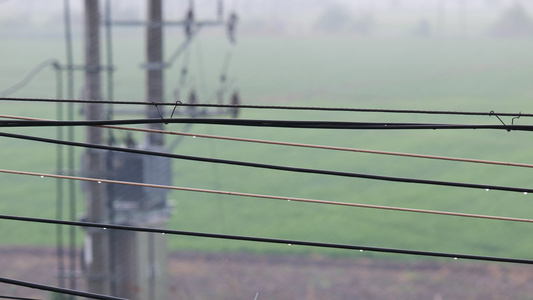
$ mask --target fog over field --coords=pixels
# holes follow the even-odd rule
[[[163,100],[174,104],[168,107],[156,106],[159,117],[233,120],[234,112],[216,108],[192,110],[173,103],[230,104],[236,94],[241,104],[270,106],[241,108],[236,116],[245,123],[254,119],[263,125],[270,121],[343,122],[377,125],[371,129],[294,128],[203,124],[164,124],[164,129],[190,135],[164,135],[165,151],[180,156],[154,173],[172,186],[203,190],[194,192],[174,189],[168,192],[168,229],[377,247],[524,259],[531,259],[531,177],[533,140],[528,132],[533,112],[533,1],[506,0],[260,0],[193,0],[195,20],[212,24],[222,15],[226,21],[234,11],[238,16],[235,41],[228,32],[228,22],[204,27],[189,41],[181,22],[190,10],[189,1],[168,0],[164,2],[164,65]],[[0,96],[27,98],[86,98],[84,11],[82,0],[0,0]],[[7,174],[5,170],[89,176],[82,167],[84,148],[76,149],[67,172],[66,149],[53,144],[0,137],[0,214],[40,218],[84,220],[87,214],[87,185],[76,181],[67,194],[67,184],[48,177]],[[415,260],[422,271],[399,272],[397,290],[406,286],[417,294],[416,279],[424,278],[424,267],[434,268],[435,283],[444,273],[453,275],[453,264],[470,264],[470,260],[438,259],[416,256],[277,244],[167,235],[168,249],[194,261],[229,255],[228,267],[240,254],[269,256],[268,262],[283,262],[285,255],[309,258],[316,265],[320,283],[326,293],[336,287],[331,278],[343,278],[342,269],[332,270],[333,277],[324,276],[319,267],[328,258],[352,260],[372,270],[375,260],[401,270]],[[101,33],[102,99],[147,101],[146,36],[147,0],[103,0]],[[58,240],[55,226],[0,220],[0,239],[14,256],[19,248],[31,253],[52,249]],[[17,117],[86,120],[87,105],[2,99],[2,120]],[[533,272],[519,270],[513,277],[495,267],[486,282],[494,282],[495,296],[517,287],[520,295],[528,293]],[[143,148],[148,142],[145,133],[105,129],[103,144]],[[53,127],[3,127],[0,132],[66,140],[68,132]],[[137,120],[147,117],[140,106],[116,104],[105,106],[106,118]],[[85,229],[75,228],[71,244],[78,250],[87,245]],[[70,127],[75,141],[86,142],[86,127]],[[231,298],[247,282],[231,278],[237,287],[226,299],[253,299],[254,294]],[[108,7],[113,22],[129,21],[136,24],[106,26]],[[396,125],[424,124],[427,129],[400,129]],[[425,299],[441,295],[430,284]],[[217,159],[219,163],[189,160],[184,157]],[[70,17],[72,36],[68,36],[63,22]],[[469,129],[444,129],[445,125],[463,126]],[[306,293],[312,296],[315,285],[312,281]],[[475,288],[465,283],[463,288],[476,294]],[[65,16],[65,4],[70,5],[70,16]],[[465,267],[463,276],[475,279]],[[494,218],[515,218],[511,223]],[[72,66],[66,66],[72,49]],[[194,274],[194,267],[180,266]]]

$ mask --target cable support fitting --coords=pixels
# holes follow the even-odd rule
[[[147,70],[160,70],[171,67],[169,63],[157,62],[149,62],[147,63],[141,64],[140,67]]]
[[[63,65],[58,67],[60,68],[58,69],[65,70],[82,71],[86,71],[92,73],[94,73],[104,71],[114,71],[117,69],[113,66],[101,65],[93,65],[89,66],[83,65]]]

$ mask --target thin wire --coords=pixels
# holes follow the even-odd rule
[[[105,179],[92,178],[64,175],[59,175],[43,173],[10,170],[0,169],[0,173],[19,175],[35,176],[45,178],[52,178],[72,180],[101,183],[118,184],[143,187],[156,188],[184,191],[206,193],[223,195],[255,198],[277,200],[310,203],[332,205],[373,209],[397,211],[417,213],[432,214],[460,217],[476,218],[505,221],[529,223],[533,223],[533,219],[518,218],[497,216],[474,214],[453,212],[430,210],[409,208],[388,206],[354,203],[320,200],[304,198],[289,197],[238,192],[217,190],[186,187],[182,187],[143,183]]]
[[[420,123],[393,123],[371,122],[350,122],[328,121],[301,121],[279,120],[228,119],[179,118],[151,118],[147,119],[100,120],[70,121],[0,121],[0,127],[43,127],[66,126],[91,126],[114,125],[158,124],[208,124],[234,126],[268,127],[281,128],[320,129],[368,130],[433,130],[452,129],[456,130],[463,129],[487,129],[513,131],[533,131],[533,125],[490,125],[468,124],[442,124]]]
[[[377,247],[347,244],[328,243],[320,242],[259,237],[201,232],[176,230],[122,225],[87,222],[58,220],[37,218],[16,216],[4,215],[0,215],[0,219],[16,221],[41,223],[50,224],[60,224],[72,226],[88,227],[106,229],[144,232],[196,237],[255,242],[289,245],[296,245],[312,247],[348,250],[357,251],[367,251],[380,253],[399,254],[420,256],[449,258],[485,261],[524,264],[533,264],[533,260],[515,258],[487,256],[463,254],[438,252],[391,248]]]
[[[242,105],[219,104],[198,103],[194,104],[188,103],[180,103],[179,106],[198,106],[209,107],[232,108],[260,109],[291,110],[303,110],[326,111],[362,112],[381,113],[395,113],[418,114],[449,115],[489,116],[533,117],[533,113],[515,113],[493,112],[451,111],[423,110],[411,110],[389,109],[369,109],[357,108],[335,107],[316,107],[294,106],[282,106],[260,105]],[[0,97],[0,101],[19,101],[42,102],[54,102],[87,103],[89,100],[75,99],[59,99],[37,98],[3,97]],[[102,100],[98,101],[91,101],[91,103],[133,105],[152,105],[152,102],[134,101],[111,101]],[[175,106],[177,104],[173,102],[165,102],[157,104],[159,105]]]
[[[24,300],[38,300],[40,299],[32,298],[19,297],[5,296],[0,296],[0,299],[7,299]]]
[[[0,132],[0,136],[11,138],[28,140],[54,144],[60,144],[77,147],[98,149],[148,155],[202,162],[216,163],[239,166],[258,168],[282,171],[302,173],[326,175],[335,176],[375,180],[408,183],[467,188],[504,191],[527,193],[533,193],[533,189],[526,188],[491,185],[456,182],[430,180],[385,176],[368,174],[312,169],[282,166],[231,160],[218,159],[161,152],[110,146],[59,140],[32,136]]]
[[[197,26],[196,30],[192,33],[191,38],[182,43],[175,51],[170,57],[167,62],[163,63],[167,66],[171,66],[174,62],[181,54],[183,52],[189,47],[191,42],[196,36],[200,30],[202,26]]]
[[[256,143],[298,147],[320,149],[364,153],[406,157],[419,158],[442,160],[463,162],[498,165],[520,167],[533,168],[533,164],[506,162],[495,161],[475,159],[430,155],[408,153],[387,151],[362,149],[356,148],[330,146],[310,144],[286,142],[267,140],[243,138],[213,135],[182,132],[137,128],[114,126],[103,126],[103,127],[120,130],[124,130],[146,132],[195,137],[213,139],[217,139],[233,141]],[[0,115],[0,117],[6,117],[1,115]]]
[[[140,128],[125,127],[108,125],[102,125],[102,127],[112,129],[143,132],[175,135],[213,139],[217,139],[233,141],[268,144],[275,145],[289,146],[319,149],[363,153],[383,155],[398,156],[417,158],[431,159],[464,162],[507,166],[533,168],[533,164],[495,161],[487,160],[463,158],[420,154],[397,152],[354,148],[330,146],[298,143],[286,142],[267,140],[243,138],[213,135],[181,132]],[[46,120],[42,119],[5,115],[0,115],[0,118],[7,118],[29,120]]]
[[[27,73],[19,82],[4,90],[0,91],[0,96],[6,96],[15,92],[19,90],[28,84],[40,71],[44,70],[47,66],[52,66],[56,71],[60,69],[59,62],[55,59],[47,59],[36,66]]]
[[[102,300],[127,300],[124,298],[122,298],[104,295],[86,292],[76,290],[72,289],[61,288],[47,285],[39,284],[31,282],[12,279],[4,277],[0,277],[0,282],[8,284],[13,285],[21,286],[34,289],[49,291],[64,294]]]

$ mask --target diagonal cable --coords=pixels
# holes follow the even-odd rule
[[[258,194],[229,191],[184,187],[172,186],[134,182],[105,179],[91,178],[75,176],[21,171],[9,170],[0,169],[0,173],[19,175],[35,176],[43,178],[50,178],[72,180],[100,183],[117,184],[144,187],[194,192],[217,194],[232,196],[288,201],[320,204],[353,207],[375,209],[406,212],[432,214],[461,217],[487,219],[494,220],[518,222],[533,223],[533,219],[518,218],[498,216],[463,213],[443,211],[409,208],[378,205],[356,203],[332,201],[303,198]]]
[[[0,219],[16,221],[75,226],[95,228],[99,228],[103,230],[111,229],[118,230],[144,232],[185,236],[230,240],[255,242],[277,244],[306,246],[311,247],[336,249],[356,251],[367,251],[381,253],[410,255],[419,256],[461,259],[484,261],[512,263],[533,265],[533,260],[516,258],[475,255],[454,253],[392,248],[366,246],[360,245],[329,243],[299,240],[270,238],[249,236],[224,234],[178,230],[164,229],[149,227],[130,226],[124,225],[97,223],[89,222],[71,221],[4,215],[0,215]]]
[[[11,138],[27,140],[54,144],[58,144],[76,147],[88,148],[131,153],[164,157],[200,162],[215,163],[239,166],[266,169],[291,172],[334,176],[375,180],[383,181],[409,183],[442,186],[490,190],[494,190],[514,192],[520,192],[525,194],[533,192],[533,188],[527,188],[493,185],[431,180],[377,175],[360,173],[346,172],[303,168],[283,166],[249,162],[230,160],[202,157],[177,154],[145,150],[110,146],[59,140],[26,135],[7,133],[0,132],[0,136]]]
[[[86,292],[71,289],[61,288],[53,286],[40,284],[31,282],[13,279],[8,278],[4,277],[0,277],[0,282],[2,283],[30,288],[35,289],[42,290],[64,294],[82,297],[93,299],[104,300],[126,300],[125,298],[121,298],[112,296],[105,295]]]
[[[289,146],[330,150],[376,154],[396,156],[441,160],[486,164],[519,167],[533,168],[533,164],[518,163],[486,160],[465,158],[441,156],[399,152],[355,148],[332,146],[309,144],[277,141],[234,137],[182,132],[163,130],[159,130],[144,128],[137,128],[107,125],[103,125],[100,127],[119,130],[144,132],[149,133],[158,133],[163,134],[205,138],[244,142]],[[46,119],[41,119],[8,115],[0,115],[0,118],[6,118],[26,120],[44,120]]]
[[[277,110],[300,110],[323,111],[365,112],[366,113],[391,113],[414,114],[449,115],[485,116],[532,117],[533,113],[520,113],[497,112],[492,111],[488,112],[472,111],[449,111],[427,110],[393,109],[367,109],[359,108],[337,107],[282,106],[262,105],[248,105],[218,104],[198,103],[194,104],[188,103],[179,103],[179,106],[215,107],[224,108],[268,109]],[[0,97],[0,101],[44,102],[57,102],[80,103],[89,103],[90,100],[76,99],[63,99],[41,98],[2,97]],[[116,100],[112,101],[108,100],[100,100],[92,101],[91,99],[90,103],[133,105],[152,105],[151,102],[136,101]],[[160,105],[175,106],[177,103],[169,102],[157,103]]]

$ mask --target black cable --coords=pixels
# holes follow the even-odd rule
[[[19,90],[25,86],[41,71],[47,67],[52,66],[57,72],[60,68],[59,60],[53,59],[47,59],[36,66],[25,75],[23,79],[22,79],[17,83],[10,87],[1,91],[0,92],[0,96],[6,96],[15,92]]]
[[[122,298],[92,293],[86,292],[70,289],[62,288],[46,285],[34,283],[26,281],[17,280],[3,277],[0,277],[0,282],[8,284],[13,285],[21,286],[29,288],[42,290],[71,295],[94,299],[105,300],[127,300],[124,298]]]
[[[91,228],[100,228],[104,230],[110,229],[165,234],[184,236],[189,236],[207,238],[256,242],[290,245],[296,245],[313,247],[361,251],[368,251],[381,253],[400,254],[422,256],[485,261],[525,264],[533,264],[533,260],[514,258],[498,257],[474,255],[426,251],[403,249],[363,246],[346,244],[328,243],[308,241],[270,238],[247,236],[223,234],[199,232],[164,229],[144,227],[109,224],[87,222],[47,219],[27,217],[4,215],[0,215],[0,219],[17,221],[76,226]]]
[[[466,124],[441,124],[419,123],[393,123],[371,122],[353,122],[331,121],[301,121],[279,120],[228,119],[177,118],[153,118],[151,119],[134,119],[112,120],[59,121],[43,120],[10,120],[0,121],[0,127],[36,127],[59,126],[91,126],[114,125],[158,124],[160,123],[169,124],[206,124],[236,126],[270,127],[285,128],[320,129],[383,130],[426,130],[430,129],[434,130],[439,129],[488,129],[512,131],[533,131],[533,125],[500,125]]]
[[[67,141],[16,134],[0,132],[0,136],[41,142],[66,145],[70,146],[133,153],[137,154],[158,156],[179,159],[194,161],[214,163],[267,169],[292,172],[326,175],[386,181],[433,185],[457,187],[490,190],[494,190],[526,193],[533,193],[533,188],[525,188],[502,186],[454,182],[407,178],[376,175],[335,171],[302,168],[282,166],[248,162],[201,157],[151,151],[138,149],[126,148]]]
[[[492,111],[488,112],[456,111],[419,110],[384,109],[342,108],[344,107],[312,107],[290,106],[251,105],[210,104],[204,103],[191,104],[189,103],[179,103],[178,106],[187,106],[233,108],[259,109],[290,110],[303,110],[326,111],[362,112],[383,113],[395,113],[418,114],[451,115],[487,116],[533,117],[533,113],[510,113],[496,112]],[[153,105],[153,102],[131,101],[126,101],[120,100],[116,101],[96,100],[68,99],[27,98],[11,97],[0,97],[0,101],[18,101],[41,102],[58,102],[81,103],[117,104],[138,105]],[[173,102],[163,102],[157,104],[163,106],[174,106],[177,104]]]
[[[38,300],[40,299],[33,298],[17,297],[8,296],[4,296],[0,295],[0,299],[7,299],[24,300]]]

